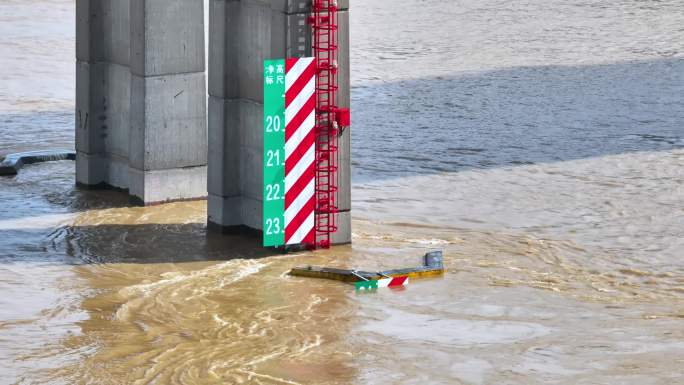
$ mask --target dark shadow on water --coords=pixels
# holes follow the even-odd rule
[[[223,234],[207,230],[205,224],[143,224],[141,225],[106,225],[61,227],[51,232],[44,230],[0,231],[0,235],[4,240],[0,245],[0,249],[12,250],[12,253],[0,253],[0,263],[26,262],[67,264],[132,263],[176,263],[260,258],[282,254],[275,249],[262,248],[259,237],[235,234]]]
[[[103,225],[63,228],[49,238],[55,250],[63,249],[65,255],[77,261],[88,263],[173,263],[203,261],[219,261],[223,260],[260,258],[280,254],[273,249],[266,249],[261,246],[261,239],[255,236],[221,234],[207,230],[205,224],[174,224],[170,225]]]
[[[452,77],[421,79],[357,86],[352,89],[352,175],[356,182],[405,176],[554,162],[642,151],[660,151],[684,147],[684,58],[665,59],[597,65],[524,67],[457,75]]]

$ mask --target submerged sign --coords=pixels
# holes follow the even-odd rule
[[[313,58],[266,60],[264,64],[264,123],[263,186],[263,246],[271,246],[310,243],[315,242],[314,217],[315,173],[314,165],[315,155],[315,63]]]
[[[357,291],[364,290],[374,290],[378,288],[404,286],[408,285],[409,280],[408,276],[399,276],[397,277],[392,277],[383,279],[375,280],[359,281],[355,282],[355,287]]]

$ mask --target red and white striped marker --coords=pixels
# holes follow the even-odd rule
[[[389,287],[404,286],[408,284],[408,276],[401,276],[399,277],[395,277],[383,279],[378,280],[378,287]]]
[[[314,163],[315,157],[315,85],[316,65],[313,58],[295,58],[286,60],[285,89],[285,210],[284,214],[285,230],[285,244],[315,243],[314,217],[315,173]]]

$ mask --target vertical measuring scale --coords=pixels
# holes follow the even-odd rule
[[[315,138],[315,112],[316,64],[313,58],[291,58],[283,60],[267,60],[264,65],[264,179],[263,202],[264,220],[263,224],[264,238],[264,246],[294,245],[299,244],[311,247],[315,242]]]
[[[279,246],[285,244],[285,223],[284,219],[285,205],[285,81],[285,59],[265,60],[264,65],[264,121],[263,198],[263,246]]]

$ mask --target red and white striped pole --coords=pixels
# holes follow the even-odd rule
[[[315,84],[316,64],[313,58],[286,59],[285,94],[285,209],[284,215],[285,227],[285,244],[308,244],[313,245],[315,241],[314,211],[315,205],[315,169],[314,165],[315,157]]]

